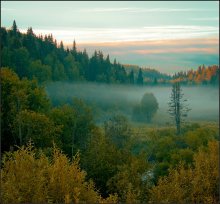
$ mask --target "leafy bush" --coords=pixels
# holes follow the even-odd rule
[[[105,134],[107,138],[108,138],[115,144],[119,147],[123,147],[125,144],[130,138],[131,133],[130,131],[130,127],[127,118],[122,115],[114,115],[114,116],[109,119],[110,120],[105,121],[104,126]]]
[[[2,189],[2,198],[4,203],[45,203],[49,202],[56,203],[74,203],[82,201],[92,203],[104,203],[107,201],[111,203],[117,202],[117,197],[112,195],[106,200],[102,199],[101,197],[95,189],[94,184],[91,180],[87,182],[85,179],[86,175],[86,172],[81,170],[79,166],[79,154],[76,154],[71,162],[61,151],[56,148],[53,149],[53,153],[51,159],[47,158],[44,154],[33,149],[31,145],[27,147],[22,146],[19,150],[12,153],[8,153],[4,156],[2,172],[2,181],[1,185]]]
[[[151,191],[151,200],[156,203],[218,203],[219,201],[219,151],[218,153],[219,145],[219,141],[213,141],[208,143],[208,147],[203,147],[199,149],[199,152],[194,155],[193,161],[193,166],[187,168],[184,164],[180,164],[177,168],[170,169],[168,176],[162,177],[159,180],[158,185],[154,187]]]

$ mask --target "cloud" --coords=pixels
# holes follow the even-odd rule
[[[212,26],[191,26],[179,25],[177,26],[152,26],[136,28],[86,28],[64,29],[66,30],[60,29],[51,29],[53,30],[38,29],[33,31],[37,34],[48,34],[52,33],[55,38],[59,41],[63,40],[64,44],[70,44],[75,39],[79,43],[90,43],[123,42],[146,41],[164,40],[183,39],[199,38],[216,35],[217,37],[219,34],[219,28]],[[19,29],[23,32],[26,32],[26,30]]]
[[[210,18],[206,17],[208,18],[191,18],[188,20],[197,21],[219,21],[219,17],[208,17]]]
[[[99,13],[99,12],[103,13],[110,12],[120,12],[135,13],[139,13],[143,12],[146,13],[153,12],[192,12],[209,11],[213,11],[213,9],[203,9],[185,8],[143,8],[127,7],[124,7],[120,8],[102,8],[84,9],[79,10],[82,12],[95,12]]]
[[[127,12],[131,11],[131,8],[97,8],[95,9],[81,9],[78,11],[85,12],[116,12],[129,11]]]
[[[12,8],[8,8],[3,7],[2,6],[1,11],[5,12],[4,11],[8,12],[6,11],[14,11],[16,10]]]
[[[187,39],[166,40],[144,41],[125,42],[101,43],[78,44],[78,49],[82,51],[85,47],[87,51],[91,56],[94,52],[94,50],[102,50],[105,56],[109,54],[113,60],[115,58],[122,63],[126,63],[150,66],[160,68],[160,66],[164,67],[164,63],[171,65],[166,67],[168,68],[176,66],[177,67],[181,65],[188,64],[190,67],[190,63],[195,63],[195,56],[198,56],[200,56],[200,63],[199,62],[197,57],[196,58],[196,63],[200,64],[201,63],[204,62],[211,64],[218,62],[219,48],[219,37],[213,37],[211,38]],[[189,62],[186,61],[190,58]]]
[[[146,50],[137,50],[131,51],[134,53],[144,55],[151,54],[155,54],[168,53],[170,54],[175,53],[197,53],[197,54],[201,53],[214,54],[218,54],[219,51],[218,48],[206,48],[202,47],[204,48],[194,47],[191,47],[187,48],[170,48],[162,49]]]
[[[178,46],[201,45],[205,46],[207,45],[209,46],[214,45],[218,45],[219,43],[219,39],[217,36],[216,38],[212,37],[213,38],[202,38],[184,39],[180,39],[182,40],[176,39],[163,40],[145,41],[141,41],[115,42],[104,42],[82,43],[78,44],[81,46],[104,47],[115,48],[124,47],[146,47],[155,46],[153,47],[172,46]]]

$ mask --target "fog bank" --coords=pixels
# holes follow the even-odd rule
[[[157,100],[159,105],[159,108],[152,122],[154,123],[165,124],[171,120],[167,112],[172,87],[170,86],[162,87],[164,86],[156,86],[152,87],[148,86],[143,87],[119,85],[114,85],[90,83],[77,83],[57,82],[47,84],[46,90],[54,105],[57,105],[72,101],[74,97],[82,99],[92,108],[96,121],[100,122],[111,114],[117,113],[126,115],[131,120],[132,110],[135,105],[139,104],[142,97],[146,92],[153,93]],[[183,99],[188,99],[187,103],[192,110],[188,113],[188,120],[201,121],[219,121],[219,91],[218,87],[182,87],[184,95]]]

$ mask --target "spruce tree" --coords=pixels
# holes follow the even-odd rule
[[[188,107],[188,105],[184,103],[188,100],[187,99],[183,99],[183,95],[181,87],[179,82],[177,82],[173,84],[172,90],[170,98],[170,102],[168,103],[169,107],[168,111],[170,115],[175,122],[176,127],[176,131],[177,135],[180,135],[181,133],[181,125],[184,121],[185,120],[183,119],[187,117],[187,113],[191,110]]]
[[[140,67],[137,80],[137,84],[141,86],[143,85],[143,76],[141,68]]]
[[[129,74],[129,80],[130,84],[134,84],[134,73],[132,69]]]
[[[18,30],[15,19],[13,22],[12,28],[13,34],[16,34]]]

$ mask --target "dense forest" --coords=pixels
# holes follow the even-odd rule
[[[187,72],[181,72],[177,73],[173,76],[161,73],[156,70],[148,68],[144,68],[134,65],[123,65],[119,63],[114,58],[114,63],[110,62],[110,57],[108,54],[105,58],[102,51],[94,51],[93,55],[89,57],[85,49],[82,51],[77,50],[76,43],[74,40],[73,43],[72,48],[64,48],[62,40],[59,45],[58,45],[52,34],[43,36],[42,35],[36,36],[31,27],[28,29],[26,34],[20,32],[14,20],[11,30],[1,27],[1,52],[2,66],[12,68],[17,73],[19,77],[26,77],[30,79],[36,78],[40,83],[48,81],[68,81],[72,82],[79,81],[86,81],[106,83],[117,84],[158,85],[156,84],[168,84],[174,81],[179,81],[183,84],[195,85],[196,84],[207,84],[218,85],[219,81],[219,67],[216,65],[206,67],[204,66],[199,66],[197,70],[190,70]]]
[[[72,49],[64,49],[62,42],[58,46],[52,36],[36,36],[30,27],[25,35],[20,33],[14,21],[12,28],[8,30],[1,28],[1,87],[1,151],[2,155],[1,164],[1,203],[149,203],[219,203],[219,128],[218,121],[208,122],[195,122],[181,123],[181,131],[177,132],[175,123],[159,127],[151,122],[161,104],[153,93],[146,92],[145,88],[137,86],[139,90],[143,89],[144,93],[139,100],[131,105],[132,121],[119,111],[112,114],[112,102],[117,109],[122,110],[129,106],[125,101],[119,103],[116,97],[109,101],[108,95],[113,96],[114,89],[106,88],[96,96],[92,90],[96,90],[96,85],[89,84],[90,90],[86,94],[90,93],[89,99],[100,101],[100,95],[105,92],[106,103],[93,106],[81,97],[69,97],[67,101],[63,100],[54,102],[45,87],[49,83],[58,81],[81,82],[101,82],[107,84],[121,84],[130,92],[130,88],[135,84],[140,85],[147,84],[145,72],[139,68],[127,70],[127,66],[116,63],[111,63],[108,55],[105,59],[99,50],[90,59],[85,50],[82,52],[78,51],[74,42]],[[218,79],[216,75],[219,71],[218,66],[203,67],[191,72],[193,77],[189,84],[193,81],[204,84],[216,84]],[[191,75],[180,73],[172,77],[160,74],[150,69],[146,72],[153,73],[151,77],[152,83],[158,84],[163,77],[171,83],[187,80]],[[178,104],[180,110],[177,114],[171,111],[179,120],[185,113],[181,109],[186,100],[181,101],[182,92],[175,92],[175,85],[170,91],[173,95],[173,102]],[[96,106],[103,106],[102,111],[109,111],[100,124],[94,120]],[[62,83],[55,88],[62,94],[75,92],[80,95],[83,90],[82,86],[66,91]],[[174,107],[172,102],[170,108]]]
[[[127,74],[124,67],[115,60],[112,64],[108,55],[105,59],[101,51],[95,51],[92,57],[90,59],[85,49],[83,52],[77,50],[75,40],[71,49],[65,49],[62,40],[58,46],[52,35],[36,36],[31,28],[28,29],[26,34],[19,33],[15,20],[11,29],[7,30],[1,27],[1,50],[2,66],[12,68],[17,73],[19,77],[26,77],[30,79],[36,78],[39,82],[52,81],[90,81],[110,83],[119,83],[123,84],[134,83],[143,83],[134,78],[133,71]]]

